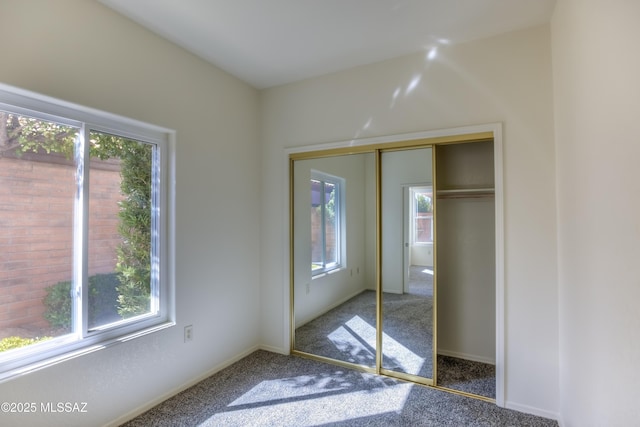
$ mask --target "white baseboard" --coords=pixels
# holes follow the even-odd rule
[[[560,426],[563,426],[559,421],[560,417],[558,413],[553,412],[530,406],[517,403],[516,402],[506,401],[505,404],[505,408],[542,417],[554,420],[559,422]]]
[[[437,352],[440,355],[462,359],[483,363],[494,365],[496,364],[495,359],[485,357],[481,356],[452,351],[444,349],[439,348]]]
[[[229,359],[217,365],[213,368],[200,375],[173,389],[146,403],[131,411],[104,425],[103,427],[115,427],[129,421],[156,406],[164,401],[185,390],[227,367],[254,352],[261,349],[269,351],[274,351],[263,346],[256,345]],[[276,350],[275,352],[280,352]]]
[[[279,347],[264,345],[259,345],[258,349],[266,351],[283,355],[290,355],[290,352],[288,348],[286,349]]]

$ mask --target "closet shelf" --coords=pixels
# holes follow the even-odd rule
[[[471,198],[490,197],[494,197],[495,189],[492,187],[483,187],[481,188],[467,188],[449,189],[437,190],[436,194],[438,198]]]

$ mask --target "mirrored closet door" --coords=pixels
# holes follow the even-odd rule
[[[433,186],[432,167],[432,147],[382,151],[380,156],[381,214],[381,330],[382,369],[392,375],[426,384],[433,384],[434,328],[434,284],[432,190]]]
[[[371,152],[358,154],[325,156],[292,160],[292,254],[294,350],[300,352],[375,369],[376,363],[377,313],[376,280],[376,190],[375,154]]]
[[[496,341],[496,217],[493,138],[483,133],[482,137],[468,135],[458,138],[440,138],[298,153],[290,155],[290,221],[291,333],[292,353],[490,400],[496,397],[495,355]]]

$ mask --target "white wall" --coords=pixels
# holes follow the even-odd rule
[[[599,1],[559,0],[552,21],[553,69],[556,131],[560,305],[560,411],[564,426],[622,426],[637,425],[640,418],[640,368],[640,312],[637,305],[640,300],[640,195],[638,183],[640,179],[640,57],[638,53],[640,2],[623,0]]]
[[[495,122],[504,122],[506,310],[506,402],[508,406],[551,416],[557,415],[558,383],[558,327],[555,204],[555,179],[549,26],[544,26],[481,41],[458,45],[440,45],[434,60],[428,60],[425,52],[266,90],[262,94],[263,183],[262,191],[274,196],[265,202],[262,220],[262,336],[265,343],[284,350],[288,347],[286,321],[288,298],[286,247],[286,167],[284,148],[326,142]]]
[[[438,332],[437,337],[438,353],[445,355],[494,364],[496,363],[496,331],[494,326],[496,322],[495,229],[495,203],[493,199],[473,198],[437,199],[437,324]]]
[[[410,250],[410,261],[411,265],[426,266],[433,267],[433,243],[424,243],[426,244],[414,245],[416,244],[411,245]]]
[[[2,415],[2,425],[50,426],[55,425],[76,426],[103,425],[181,386],[258,344],[259,298],[259,197],[258,92],[236,79],[165,41],[93,1],[3,1],[0,16],[0,36],[4,46],[0,70],[0,81],[62,99],[175,129],[177,133],[176,282],[176,327],[123,343],[0,384],[0,400],[22,402],[87,402],[88,413],[71,415],[58,414]],[[183,326],[194,325],[194,342],[183,344]]]

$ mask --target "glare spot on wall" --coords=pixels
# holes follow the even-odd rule
[[[423,75],[418,74],[413,77],[409,83],[405,91],[405,95],[409,94],[417,88],[421,80],[422,76]]]
[[[437,57],[438,51],[438,47],[436,46],[437,47],[432,47],[432,48],[428,50],[426,57],[428,61],[432,61]]]
[[[401,87],[397,87],[394,92],[392,96],[390,108],[394,108],[397,100],[401,92]]]

